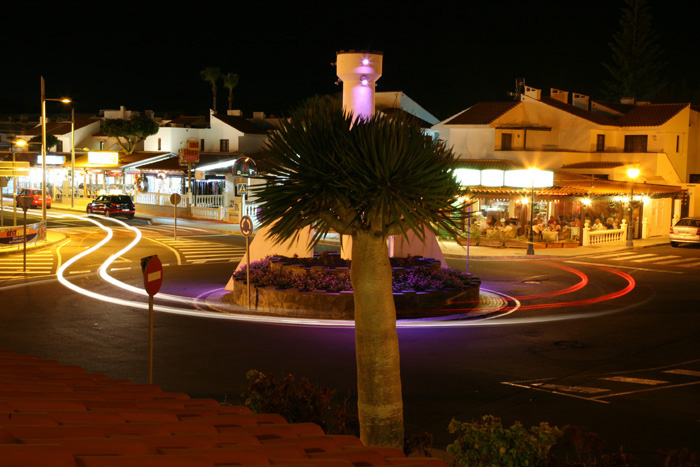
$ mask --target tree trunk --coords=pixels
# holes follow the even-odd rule
[[[354,292],[356,353],[358,388],[358,407],[361,439],[366,446],[389,446],[402,448],[404,432],[403,423],[403,407],[400,374],[398,338],[396,328],[396,313],[392,290],[391,268],[385,239],[366,232],[360,232],[353,236],[352,250],[351,277]]]

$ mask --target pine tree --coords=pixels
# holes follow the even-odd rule
[[[663,53],[659,41],[659,36],[652,26],[652,16],[646,0],[625,0],[626,7],[622,9],[622,15],[620,21],[621,30],[614,34],[609,45],[612,52],[612,64],[602,63],[610,73],[612,80],[605,82],[605,93],[609,99],[618,101],[622,97],[633,98],[637,101],[646,101],[654,98],[661,90],[665,84],[662,79],[662,71],[666,64],[662,60]]]

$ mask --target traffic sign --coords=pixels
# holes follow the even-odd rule
[[[173,206],[177,206],[181,201],[181,195],[177,193],[173,193],[170,197],[170,202]]]
[[[34,198],[30,195],[17,195],[16,197],[17,205],[23,209],[25,213],[31,206],[33,199]]]
[[[253,224],[251,218],[248,216],[243,216],[241,219],[239,224],[240,230],[244,237],[248,237],[252,234],[253,228]]]
[[[236,193],[239,195],[247,194],[247,184],[245,183],[237,183]]]
[[[144,285],[149,296],[153,296],[158,293],[161,287],[163,279],[163,273],[162,264],[157,255],[147,257],[140,259],[144,277]]]

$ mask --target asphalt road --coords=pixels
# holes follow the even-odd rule
[[[407,433],[431,432],[438,447],[453,441],[446,429],[451,418],[474,419],[488,413],[501,417],[506,425],[518,420],[529,426],[545,421],[561,427],[570,424],[586,427],[606,439],[608,452],[622,450],[650,460],[658,449],[687,447],[700,450],[700,322],[696,317],[700,268],[675,264],[656,264],[649,256],[538,258],[500,258],[471,260],[470,271],[482,279],[482,287],[514,296],[521,306],[506,316],[465,326],[399,329],[406,426]],[[352,396],[356,387],[353,332],[351,328],[305,327],[156,312],[154,382],[169,391],[182,391],[196,397],[237,400],[245,382],[245,374],[250,368],[280,375],[293,373]],[[116,300],[148,301],[144,296],[115,288],[96,275],[97,266],[131,240],[127,234],[115,236],[107,251],[68,268],[66,275],[71,284],[114,299],[105,301],[77,294],[50,277],[0,283],[0,347],[81,366],[87,370],[141,383],[147,380],[147,310],[121,304]],[[152,235],[141,241],[135,250],[119,256],[109,272],[114,278],[139,288],[143,283],[138,260],[156,252],[165,262],[163,294],[205,296],[224,286],[237,260],[195,262],[162,236]],[[101,234],[91,231],[57,251],[62,263],[98,242]],[[700,249],[660,247],[638,250],[637,255],[680,255],[690,261],[700,258]],[[186,240],[235,246],[241,239],[190,232]],[[464,261],[454,261],[453,266],[463,267]]]

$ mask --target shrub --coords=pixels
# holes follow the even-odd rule
[[[295,273],[285,268],[271,268],[269,258],[250,263],[250,282],[260,287],[273,286],[284,288],[296,288],[301,291],[324,290],[329,292],[352,291],[352,286],[348,273],[337,273],[330,270],[316,270],[312,269],[303,273]],[[415,267],[393,278],[393,292],[400,292],[414,291],[419,292],[429,289],[465,288],[469,286],[471,277],[455,269],[449,268],[442,268],[438,270],[428,267]],[[246,280],[246,265],[232,274],[236,280]],[[404,266],[409,266],[418,260],[409,257],[395,263]]]
[[[461,422],[454,419],[449,424],[449,433],[457,433],[457,439],[447,447],[447,451],[454,456],[457,462],[464,467],[489,467],[494,466],[527,467],[546,465],[549,451],[561,433],[557,427],[550,427],[545,421],[527,430],[518,422],[509,428],[504,428],[499,418],[487,415],[479,421]]]
[[[346,434],[358,436],[359,432],[359,425],[357,412],[348,408],[348,398],[340,399],[336,394],[335,390],[317,387],[306,378],[295,379],[294,375],[288,375],[278,382],[273,375],[268,375],[256,370],[251,370],[246,375],[248,385],[241,396],[245,399],[243,403],[255,413],[275,413],[281,415],[290,423],[312,422],[320,425],[327,434]]]

